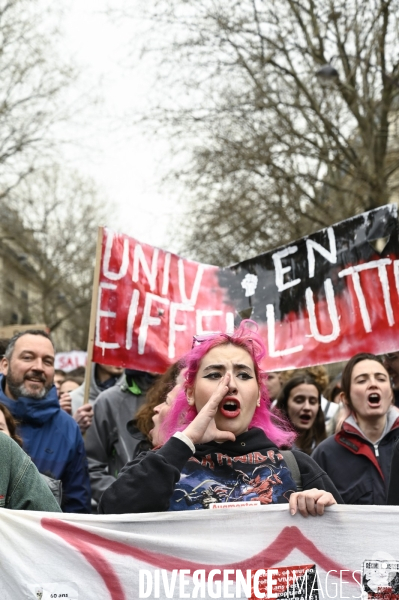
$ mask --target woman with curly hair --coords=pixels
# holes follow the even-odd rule
[[[147,439],[149,443],[152,441],[150,434],[154,425],[153,423],[154,409],[165,402],[167,395],[172,389],[182,368],[181,363],[177,361],[169,367],[165,373],[159,377],[146,394],[146,401],[137,412],[134,418],[130,423],[130,428],[136,427]]]
[[[140,381],[146,385],[145,400],[143,405],[144,389],[139,389],[139,395],[131,391],[128,380],[110,390],[108,394],[101,394],[94,404],[94,417],[93,422],[86,434],[85,444],[89,467],[89,471],[93,501],[98,502],[105,489],[114,481],[120,471],[127,462],[135,458],[139,453],[152,447],[152,442],[149,433],[153,426],[152,417],[154,413],[154,407],[164,402],[167,394],[173,388],[180,366],[176,363],[154,381],[154,377],[141,372]]]

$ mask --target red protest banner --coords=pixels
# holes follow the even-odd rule
[[[139,242],[127,236],[105,229],[103,235],[97,304],[93,361],[126,366],[152,372],[162,372],[173,362],[190,349],[193,335],[211,331],[233,331],[234,323],[242,317],[254,319],[258,324],[267,344],[268,355],[264,365],[266,370],[277,370],[345,360],[359,351],[380,353],[399,349],[399,237],[396,205],[389,205],[349,219],[291,244],[227,268],[201,264]]]
[[[102,253],[93,359],[96,362],[123,365],[151,372],[161,372],[190,349],[193,334],[209,331],[234,330],[234,307],[218,283],[217,267],[197,263],[142,243],[106,228],[103,237]]]

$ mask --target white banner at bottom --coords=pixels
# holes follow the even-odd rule
[[[367,507],[335,506],[328,509],[323,517],[292,517],[285,506],[236,508],[225,511],[195,511],[114,516],[85,516],[0,509],[0,600],[45,600],[65,598],[76,600],[138,600],[142,598],[248,598],[314,600],[331,598],[399,600],[399,508],[380,506]]]

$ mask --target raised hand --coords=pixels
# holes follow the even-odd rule
[[[90,427],[93,419],[94,413],[93,408],[91,404],[87,403],[79,407],[73,416],[73,417],[78,424],[82,434]]]
[[[221,379],[217,388],[208,401],[195,418],[184,431],[184,434],[191,439],[194,444],[205,443],[211,441],[223,442],[228,440],[235,441],[235,436],[232,432],[226,431],[222,431],[217,428],[214,420],[220,403],[229,391],[230,374],[226,373]]]

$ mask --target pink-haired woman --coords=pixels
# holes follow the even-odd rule
[[[141,455],[126,465],[115,482],[104,492],[99,505],[99,513],[124,513],[203,509],[214,503],[239,502],[255,502],[260,505],[275,503],[289,503],[292,515],[299,511],[303,516],[323,514],[325,507],[342,501],[332,482],[310,457],[300,452],[294,452],[303,490],[298,492],[293,475],[278,447],[291,444],[295,436],[284,421],[276,421],[276,417],[270,413],[270,403],[260,365],[265,353],[265,347],[254,323],[244,321],[232,335],[217,334],[197,340],[197,345],[183,358],[186,366],[185,383],[166,416],[163,425],[163,445],[159,448]]]

